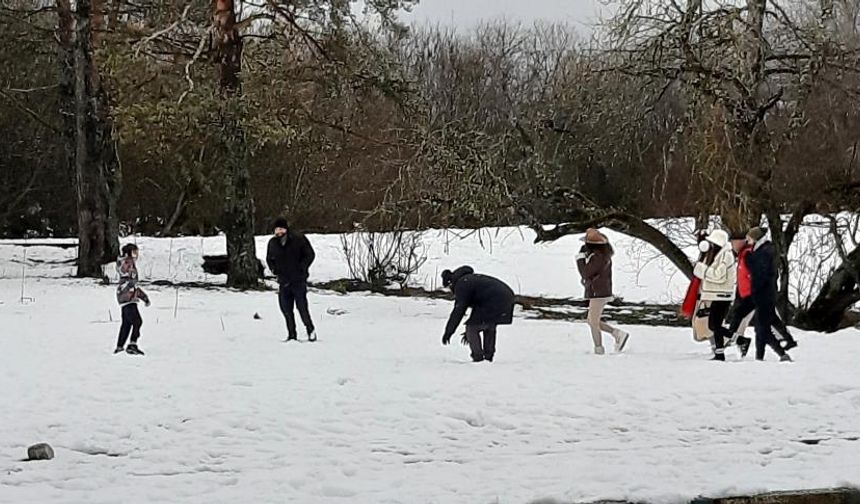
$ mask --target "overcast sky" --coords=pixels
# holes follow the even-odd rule
[[[420,0],[419,5],[403,19],[414,22],[449,25],[460,27],[470,27],[482,20],[503,18],[513,21],[520,21],[529,24],[537,20],[564,22],[585,27],[595,20],[601,6],[598,0]]]

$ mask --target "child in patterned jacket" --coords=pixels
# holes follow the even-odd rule
[[[150,305],[149,297],[138,285],[138,272],[136,266],[136,261],[139,255],[139,248],[133,244],[126,244],[122,249],[122,256],[116,260],[117,269],[119,276],[119,283],[116,293],[117,299],[122,311],[122,322],[118,338],[117,346],[114,353],[120,353],[124,351],[131,355],[144,355],[137,345],[140,334],[140,329],[143,322],[138,309],[138,302],[143,301],[146,306]],[[126,343],[130,334],[131,338],[127,348]]]

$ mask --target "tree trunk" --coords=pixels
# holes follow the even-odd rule
[[[777,269],[779,277],[777,300],[777,310],[784,321],[793,321],[795,308],[789,300],[790,272],[788,256],[790,249],[804,219],[813,209],[812,205],[806,202],[801,202],[796,208],[783,229],[781,213],[778,208],[770,207],[765,213],[777,254]]]
[[[846,326],[845,316],[850,307],[860,300],[860,255],[860,246],[847,255],[845,261],[834,272],[825,284],[819,294],[807,310],[797,313],[793,321],[803,329],[829,332],[833,332]]]
[[[94,94],[93,106],[95,125],[94,129],[97,145],[97,161],[103,181],[101,188],[107,212],[103,262],[111,262],[119,256],[119,218],[117,205],[122,191],[121,167],[114,134],[110,106],[109,93],[101,77],[97,61],[93,57],[91,77]],[[100,48],[106,28],[104,0],[92,0],[92,42],[91,50],[93,54]],[[114,10],[119,7],[115,5]]]
[[[214,0],[213,31],[213,46],[215,50],[217,75],[222,97],[220,112],[220,131],[224,165],[225,201],[223,211],[223,225],[226,236],[229,262],[227,285],[235,288],[246,289],[258,287],[260,278],[258,271],[254,235],[254,206],[247,160],[248,156],[247,142],[241,122],[241,115],[244,110],[240,75],[243,44],[236,25],[235,5],[233,0]]]
[[[762,81],[763,64],[765,56],[766,44],[764,29],[764,22],[767,11],[767,0],[747,0],[747,22],[746,27],[747,31],[745,35],[746,42],[744,46],[746,59],[744,73],[744,82],[750,93],[754,93],[756,88],[752,87],[757,85]]]
[[[175,205],[174,210],[170,217],[163,227],[158,236],[171,236],[173,233],[173,229],[185,211],[185,203],[189,189],[188,188],[189,183],[183,188]]]
[[[226,149],[225,169],[225,200],[223,220],[227,243],[227,252],[230,262],[227,281],[228,286],[241,289],[256,288],[259,284],[260,277],[258,273],[254,230],[254,201],[251,193],[250,178],[247,161],[247,146],[242,126],[238,118],[240,112],[236,109],[241,107],[241,100],[234,98],[227,98],[222,109],[221,121],[222,133],[222,140]]]
[[[78,220],[78,266],[77,275],[81,277],[103,277],[102,265],[113,260],[119,253],[116,201],[121,187],[119,163],[117,157],[106,93],[101,85],[93,55],[93,13],[91,0],[78,0],[76,4],[74,53],[75,141],[74,169]]]

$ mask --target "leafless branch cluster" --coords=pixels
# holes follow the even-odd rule
[[[421,233],[414,231],[396,231],[381,233],[358,230],[341,236],[342,251],[348,266],[351,278],[369,284],[373,290],[381,291],[393,283],[403,288],[407,287],[410,281],[427,260],[427,253],[424,247]]]

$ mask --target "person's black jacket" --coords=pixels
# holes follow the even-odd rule
[[[473,269],[467,265],[454,270],[451,283],[455,297],[455,305],[447,324],[445,331],[445,338],[453,335],[465,315],[466,310],[471,308],[471,314],[465,325],[491,324],[496,325],[509,325],[513,322],[514,293],[510,287],[499,279],[485,275],[475,274]]]
[[[752,289],[752,294],[754,298],[760,301],[775,300],[777,289],[777,279],[776,252],[774,244],[770,241],[764,241],[756,244],[752,252],[748,254],[746,258],[751,277]]]
[[[309,241],[304,235],[290,231],[286,236],[285,240],[275,236],[270,239],[267,250],[267,264],[272,273],[277,276],[280,284],[285,285],[296,285],[305,284],[309,275],[309,269],[315,258],[315,253]]]

